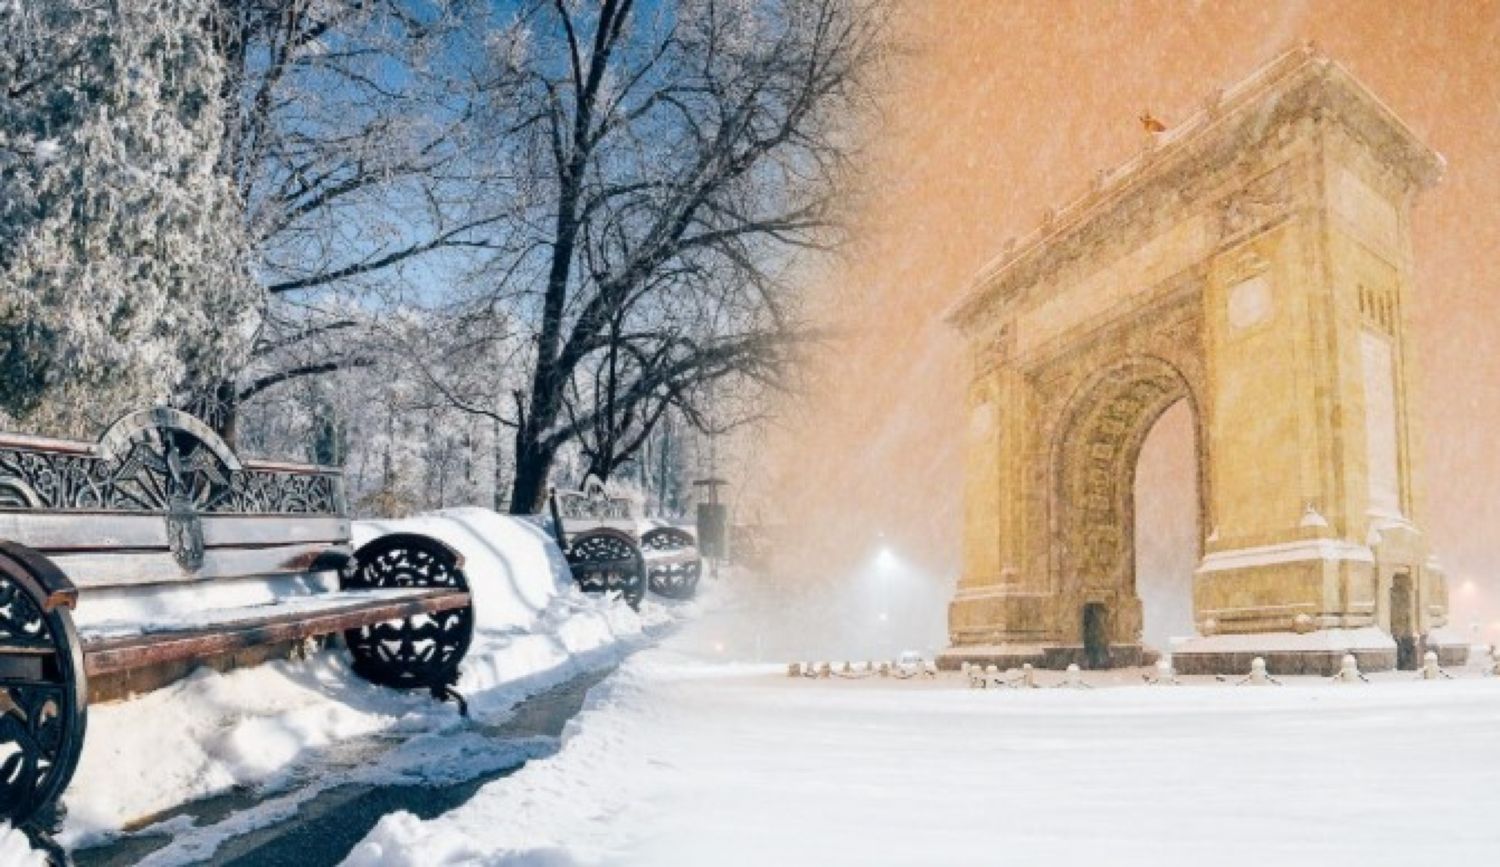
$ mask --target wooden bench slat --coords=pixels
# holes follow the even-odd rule
[[[634,571],[637,567],[637,561],[633,558],[624,558],[608,560],[583,560],[572,563],[572,568],[598,572],[603,571]]]
[[[562,522],[565,533],[571,536],[601,528],[614,529],[635,536],[638,529],[638,521],[631,519],[563,518]]]
[[[68,513],[33,511],[29,512],[0,512],[0,538],[11,540],[43,552],[77,549],[83,550],[125,548],[167,548],[166,520],[158,515],[130,514]]]
[[[205,544],[208,548],[244,545],[263,545],[312,542],[347,543],[351,532],[350,522],[347,518],[327,516],[244,516],[212,515],[201,518]]]
[[[229,578],[306,572],[322,556],[332,551],[349,553],[349,547],[324,543],[310,543],[257,548],[210,548],[204,552],[202,567],[189,573],[170,552],[164,551],[114,553],[92,552],[56,555],[51,559],[81,591],[92,588],[202,581]]]
[[[700,561],[700,557],[696,549],[692,548],[661,550],[660,549],[642,549],[642,556],[648,566],[659,566],[688,564]]]
[[[54,649],[49,645],[34,644],[0,643],[0,656],[48,656],[54,653]]]
[[[169,662],[210,657],[242,649],[329,634],[381,622],[464,607],[470,603],[469,592],[418,588],[406,590],[357,590],[306,597],[314,602],[289,610],[283,605],[255,606],[267,610],[257,615],[252,608],[221,611],[229,619],[206,626],[147,632],[127,636],[83,637],[85,671],[91,676]]]
[[[36,512],[0,512],[0,539],[15,541],[42,552],[52,554],[74,551],[137,550],[168,549],[166,517],[158,514]],[[205,515],[200,517],[205,547],[258,546],[312,542],[346,542],[350,533],[349,520],[336,516],[302,515]]]
[[[92,454],[95,450],[95,444],[55,438],[30,435],[12,432],[0,431],[0,447],[22,449],[22,450],[84,456]]]

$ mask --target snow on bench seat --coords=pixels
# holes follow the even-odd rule
[[[700,558],[696,548],[665,549],[643,548],[640,553],[648,565],[670,565],[696,562]]]
[[[250,606],[200,611],[197,616],[155,622],[101,622],[80,633],[87,673],[91,675],[210,654],[331,633],[370,624],[460,608],[469,603],[469,594],[448,589],[414,588],[384,588],[376,589],[350,589]]]
[[[272,603],[196,612],[191,616],[169,620],[137,622],[109,621],[93,624],[80,633],[88,675],[124,670],[144,665],[229,652],[247,647],[307,638],[381,622],[464,607],[470,603],[468,592],[422,588],[384,588],[347,590],[280,600]]]

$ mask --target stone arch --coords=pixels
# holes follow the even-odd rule
[[[1065,606],[1081,611],[1088,604],[1103,604],[1109,609],[1111,641],[1129,645],[1138,642],[1142,616],[1135,585],[1134,527],[1134,480],[1139,453],[1152,427],[1165,411],[1180,401],[1187,401],[1193,419],[1195,460],[1198,465],[1199,547],[1204,533],[1203,503],[1207,503],[1202,405],[1188,377],[1172,363],[1153,355],[1130,355],[1093,372],[1070,395],[1052,435],[1049,452],[1049,521],[1051,586]]]
[[[1134,585],[1133,485],[1136,459],[1154,420],[1180,398],[1188,399],[1196,436],[1201,554],[1192,581],[1195,636],[1172,648],[1181,671],[1242,671],[1254,650],[1285,669],[1336,671],[1343,652],[1361,653],[1361,667],[1396,663],[1387,600],[1397,574],[1409,575],[1412,614],[1404,635],[1462,656],[1466,645],[1447,625],[1445,581],[1423,532],[1410,365],[1410,203],[1441,174],[1442,161],[1340,66],[1310,51],[1278,58],[1128,163],[1099,177],[1093,188],[985,267],[947,318],[969,339],[974,380],[968,392],[997,423],[972,429],[966,441],[963,570],[948,617],[952,646],[944,661],[1059,664],[1101,658],[1081,652],[1085,604],[1096,649],[1106,621],[1108,664],[1126,664],[1143,620]],[[1387,633],[1371,644],[1358,631],[1368,626]]]

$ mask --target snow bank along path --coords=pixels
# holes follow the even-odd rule
[[[0,864],[4,867],[48,867],[48,862],[44,853],[32,849],[25,835],[11,827],[8,822],[0,821]]]
[[[935,682],[792,680],[782,670],[707,664],[679,650],[694,623],[657,648],[636,655],[593,692],[584,711],[571,722],[560,751],[484,788],[464,806],[428,822],[400,812],[385,818],[347,859],[345,867],[396,867],[464,864],[799,865],[1027,864],[1198,865],[1500,864],[1500,678],[1415,683],[1407,672],[1354,687],[1307,680],[1279,688],[1221,685],[970,691],[948,678]]]
[[[206,670],[165,688],[128,701],[90,707],[88,736],[78,772],[63,800],[69,812],[61,842],[73,848],[111,837],[131,822],[188,801],[247,784],[278,785],[301,758],[337,742],[378,732],[435,733],[461,726],[453,705],[439,705],[423,692],[403,693],[371,685],[352,673],[341,648],[317,652],[305,661],[280,661],[222,674]],[[613,662],[638,643],[648,630],[669,621],[673,612],[647,601],[638,614],[617,601],[583,596],[573,587],[563,555],[538,524],[471,507],[403,520],[355,523],[356,545],[389,531],[419,532],[439,538],[462,552],[475,599],[476,631],[458,687],[470,698],[472,714],[481,719],[502,713],[524,697],[563,681],[582,670]]]

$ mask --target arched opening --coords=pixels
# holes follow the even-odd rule
[[[1137,665],[1142,661],[1143,605],[1137,590],[1137,508],[1135,478],[1144,443],[1170,409],[1181,406],[1167,423],[1168,432],[1185,426],[1186,456],[1194,464],[1186,483],[1196,489],[1196,431],[1189,384],[1173,366],[1155,357],[1135,357],[1103,370],[1079,387],[1068,402],[1054,440],[1054,488],[1051,531],[1054,587],[1068,609],[1078,613],[1072,624],[1063,623],[1062,641],[1076,648],[1080,662],[1096,667]],[[1191,623],[1191,584],[1182,590],[1181,601]],[[1192,533],[1197,534],[1197,490],[1192,491]],[[1153,478],[1157,461],[1147,464]],[[1197,540],[1190,542],[1196,556]]]
[[[1193,573],[1201,555],[1199,473],[1192,407],[1182,399],[1166,410],[1148,431],[1137,458],[1134,483],[1134,513],[1135,589],[1143,607],[1142,643],[1161,652],[1170,652],[1170,638],[1194,635],[1192,596]]]

